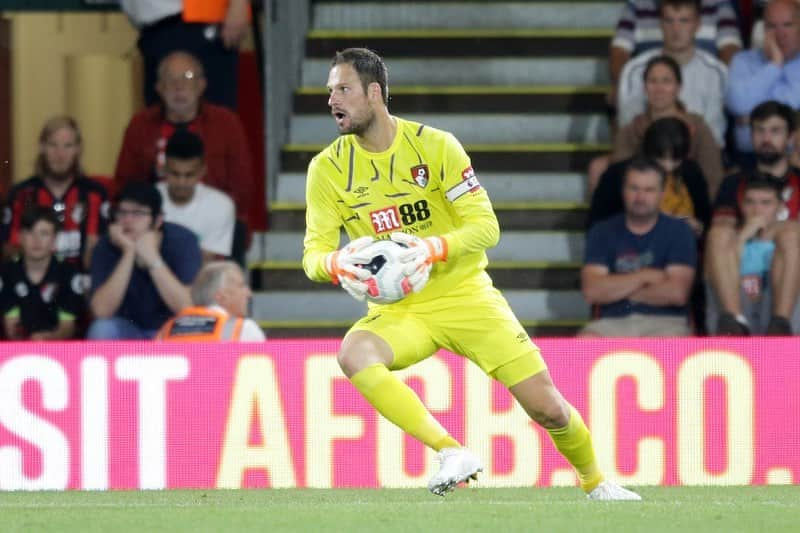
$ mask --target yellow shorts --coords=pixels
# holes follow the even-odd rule
[[[505,299],[498,290],[490,286],[469,295],[442,296],[430,301],[415,303],[411,305],[387,305],[374,308],[364,317],[354,324],[348,333],[355,331],[370,331],[389,343],[394,355],[392,370],[402,369],[428,358],[441,347],[466,357],[474,362],[485,372],[510,387],[546,369],[546,365],[537,346],[532,342]]]

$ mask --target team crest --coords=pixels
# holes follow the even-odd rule
[[[418,165],[411,168],[411,172],[414,182],[421,187],[425,188],[428,183],[429,179],[429,170],[427,164],[421,164],[423,165]]]

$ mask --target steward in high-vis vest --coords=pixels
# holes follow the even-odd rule
[[[240,267],[233,261],[215,261],[207,264],[202,268],[191,288],[192,301],[195,305],[184,309],[174,317],[166,322],[156,335],[157,340],[180,342],[209,342],[230,341],[253,342],[264,341],[266,337],[261,329],[253,320],[246,317],[249,298],[252,294]]]

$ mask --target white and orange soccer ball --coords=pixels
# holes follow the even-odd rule
[[[366,247],[364,253],[371,256],[370,262],[359,266],[370,271],[371,275],[365,282],[369,288],[366,295],[368,301],[384,304],[393,303],[405,298],[413,289],[409,277],[404,274],[404,268],[400,260],[400,255],[407,247],[391,240],[378,240]]]

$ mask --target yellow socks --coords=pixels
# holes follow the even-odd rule
[[[575,469],[580,479],[581,488],[587,493],[592,491],[603,480],[603,476],[598,467],[589,431],[580,415],[571,405],[569,423],[565,427],[548,430],[551,437],[556,447]]]
[[[448,433],[430,413],[412,389],[394,375],[383,364],[376,364],[363,369],[350,378],[351,382],[378,412],[405,432],[437,451],[443,448],[456,447],[462,447]]]

